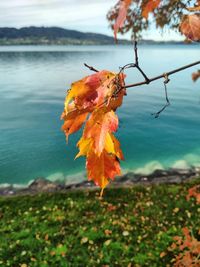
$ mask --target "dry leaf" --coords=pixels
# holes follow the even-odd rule
[[[192,15],[186,15],[184,16],[180,25],[180,29],[181,33],[185,35],[190,40],[199,42],[200,40],[200,14],[194,14]]]

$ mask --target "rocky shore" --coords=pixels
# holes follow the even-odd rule
[[[113,187],[128,186],[132,186],[138,184],[148,185],[153,184],[180,184],[195,178],[200,177],[200,168],[193,167],[189,169],[176,169],[172,168],[167,170],[157,170],[152,173],[148,175],[136,174],[132,172],[129,172],[121,176],[116,178],[109,186]],[[36,179],[25,188],[21,188],[15,187],[11,185],[0,187],[0,196],[24,195],[31,194],[36,194],[46,192],[54,192],[71,190],[89,188],[96,188],[93,182],[90,182],[86,180],[78,183],[70,183],[72,184],[57,182],[52,182],[42,177]]]

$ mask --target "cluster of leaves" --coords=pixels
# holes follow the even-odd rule
[[[200,183],[200,179],[189,184],[185,183],[180,185],[138,186],[130,188],[110,188],[103,199],[99,201],[99,191],[89,190],[60,193],[46,194],[31,196],[23,196],[4,198],[0,198],[0,218],[1,222],[0,233],[0,266],[5,267],[44,267],[99,266],[154,267],[173,266],[174,256],[179,254],[178,245],[176,252],[168,249],[174,241],[173,236],[182,236],[182,228],[192,229],[199,243],[198,233],[200,222],[200,210],[194,198],[186,200],[188,189]]]
[[[189,189],[187,197],[188,202],[190,198],[193,197],[196,199],[196,203],[199,204],[200,204],[200,185],[197,185]]]
[[[194,236],[194,233],[193,228],[196,232],[196,236],[200,238],[200,228],[198,229],[194,229],[194,227],[183,227],[182,230],[183,235],[181,236],[177,236],[173,237],[174,242],[172,243],[168,249],[168,251],[172,251],[175,256],[175,257],[172,261],[174,266],[177,267],[199,267],[200,265],[200,240]],[[190,202],[190,198],[194,198],[196,201],[196,205],[200,204],[200,184],[192,186],[193,187],[189,188],[188,193],[186,196],[186,200]],[[160,254],[164,257],[165,253]]]
[[[123,98],[126,92],[124,86],[124,75],[122,72],[116,73],[105,70],[103,70],[86,77],[72,84],[66,98],[64,111],[61,117],[64,121],[62,128],[66,135],[67,139],[69,135],[79,130],[85,122],[83,134],[77,145],[79,149],[79,152],[76,157],[82,156],[86,156],[86,165],[88,177],[89,179],[94,181],[96,185],[100,186],[103,190],[111,178],[112,180],[116,175],[120,175],[120,169],[119,160],[123,160],[123,156],[119,142],[113,134],[118,129],[118,118],[114,111],[122,104]]]
[[[179,254],[175,257],[174,262],[174,266],[177,267],[196,267],[200,266],[200,241],[198,241],[187,227],[184,227],[182,230],[184,236],[176,236],[173,238],[174,240],[169,249],[173,251],[173,252],[177,251]],[[199,229],[198,235],[200,235],[200,231]]]
[[[196,0],[195,6],[190,7],[191,1],[189,0],[181,0],[177,1],[169,0],[166,1],[162,0],[120,0],[110,11],[107,16],[115,33],[115,38],[118,31],[125,33],[131,30],[132,32],[132,36],[135,40],[139,35],[140,37],[142,31],[147,29],[150,25],[152,20],[154,20],[157,27],[163,28],[167,25],[168,27],[175,28],[179,28],[181,32],[185,35],[187,39],[194,41],[200,41],[200,1]]]
[[[101,194],[111,179],[120,174],[120,169],[119,160],[123,160],[123,155],[120,148],[120,144],[113,134],[118,129],[118,118],[114,112],[122,103],[123,97],[126,93],[124,80],[125,76],[122,72],[127,68],[134,67],[138,69],[145,79],[147,85],[150,81],[138,64],[137,47],[135,44],[135,63],[128,64],[121,68],[119,73],[110,72],[109,70],[98,71],[92,67],[86,66],[97,73],[86,77],[72,84],[66,98],[64,111],[61,117],[64,121],[63,130],[66,134],[67,140],[69,135],[79,130],[85,122],[85,126],[82,136],[78,143],[79,152],[76,158],[80,156],[86,156],[86,164],[88,179],[93,181],[102,188]],[[115,38],[117,38],[117,33],[120,29],[123,32],[129,30],[131,24],[135,34],[143,29],[141,25],[135,30],[135,25],[141,23],[148,27],[148,18],[150,13],[153,13],[157,20],[159,25],[164,24],[159,21],[158,17],[165,14],[164,18],[169,18],[167,12],[171,12],[172,16],[171,5],[177,13],[179,9],[188,6],[180,1],[169,1],[168,6],[161,0],[120,0],[111,13],[109,18],[115,22],[113,26]],[[200,41],[200,14],[186,15],[181,23],[180,28],[183,33],[189,38],[194,41]],[[196,6],[187,9],[191,12],[199,12],[200,1],[198,0]],[[129,13],[133,5],[133,11],[138,10],[138,15],[141,19],[134,15],[134,21]],[[169,101],[166,94],[167,103],[163,109],[157,113],[157,115],[169,105]],[[200,74],[193,74],[193,79],[197,80]],[[166,83],[170,81],[166,75],[165,89],[166,91]],[[129,26],[126,25],[127,21]]]

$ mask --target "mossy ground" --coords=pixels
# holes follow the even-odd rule
[[[99,200],[99,191],[78,191],[62,193],[46,194],[31,196],[20,196],[0,199],[0,266],[22,267],[57,267],[80,266],[163,266],[173,266],[172,260],[175,255],[167,249],[173,241],[173,236],[182,235],[181,228],[186,227],[191,229],[196,236],[200,226],[200,207],[196,204],[195,199],[186,200],[187,191],[194,184],[200,184],[200,178],[196,182],[178,185],[142,186],[137,186],[130,188],[117,188],[105,190],[103,199]]]

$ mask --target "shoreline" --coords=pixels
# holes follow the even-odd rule
[[[121,176],[115,178],[115,180],[110,183],[108,187],[130,187],[136,185],[173,184],[180,184],[196,178],[200,177],[200,168],[196,167],[192,167],[188,169],[184,169],[170,168],[166,170],[157,169],[152,173],[147,175],[141,174],[137,174],[133,172],[128,172]],[[71,183],[55,181],[51,181],[43,177],[38,177],[29,184],[23,187],[11,185],[0,186],[0,196],[6,196],[29,195],[33,195],[47,192],[45,193],[65,192],[69,190],[74,190],[95,189],[99,189],[91,180],[91,182],[86,179],[84,181],[80,182]]]

